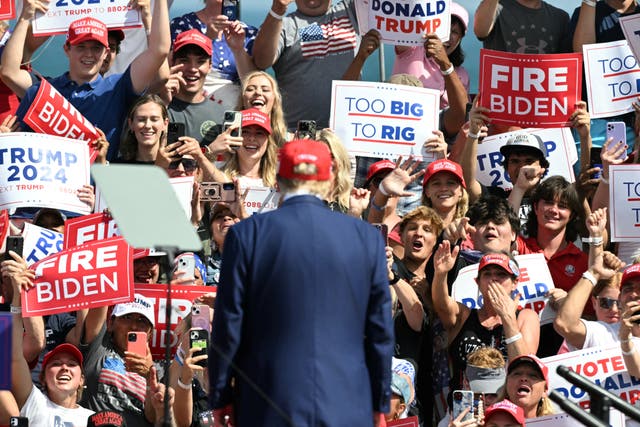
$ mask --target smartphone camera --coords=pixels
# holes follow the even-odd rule
[[[212,199],[216,200],[220,198],[220,188],[216,186],[212,186],[212,187],[203,189],[203,193],[204,195],[211,198]]]
[[[134,333],[129,333],[128,336],[128,341],[131,342],[136,342],[137,340],[137,335]]]
[[[192,315],[199,315],[200,313],[200,309],[198,305],[194,305],[192,308]]]

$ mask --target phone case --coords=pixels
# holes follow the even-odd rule
[[[143,332],[129,332],[127,339],[127,351],[143,356],[146,356],[147,352],[147,333]]]
[[[203,329],[192,329],[189,331],[190,337],[190,348],[198,348],[199,350],[193,353],[193,357],[208,354],[209,332]],[[198,362],[197,364],[201,366],[207,366],[207,359]]]
[[[626,124],[623,122],[608,122],[606,126],[606,137],[607,141],[612,137],[612,141],[607,145],[607,148],[618,143],[618,142],[622,142],[623,145],[626,144]],[[626,154],[625,152],[624,158],[626,158]]]
[[[192,316],[191,323],[193,328],[198,328],[203,329],[209,332],[211,331],[210,311],[210,307],[207,305],[197,304],[193,304],[191,310]]]
[[[472,419],[474,416],[473,403],[474,405],[474,395],[473,391],[467,390],[457,390],[453,392],[453,412],[452,419],[456,419],[466,408],[470,408],[470,410],[462,419],[462,421],[466,421]]]
[[[23,256],[23,248],[24,240],[23,236],[7,236],[6,240],[5,251],[3,259],[6,260],[13,260],[8,251],[12,251],[21,256]]]
[[[223,132],[230,128],[234,128],[230,135],[234,137],[237,137],[242,135],[241,127],[242,123],[242,113],[237,111],[226,111],[224,115]]]
[[[174,264],[174,271],[183,271],[184,273],[180,278],[189,278],[193,280],[195,279],[195,260],[192,253],[186,253],[178,255],[175,259]]]

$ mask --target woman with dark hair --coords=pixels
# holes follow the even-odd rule
[[[157,95],[153,94],[147,94],[140,97],[131,108],[127,118],[127,133],[120,145],[120,163],[145,164],[154,164],[158,151],[161,145],[165,143],[164,139],[169,120],[167,109],[161,98]]]
[[[434,34],[426,34],[423,45],[413,46],[395,46],[396,59],[392,74],[400,74],[405,73],[418,77],[426,88],[438,89],[441,93],[441,100],[440,107],[443,109],[449,105],[447,91],[447,82],[444,76],[456,75],[468,94],[469,88],[469,76],[462,64],[464,60],[464,53],[461,46],[461,41],[467,31],[468,13],[464,7],[457,3],[451,2],[451,25],[450,36],[448,42],[443,42]]]

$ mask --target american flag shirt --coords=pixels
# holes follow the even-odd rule
[[[358,40],[355,30],[348,16],[342,16],[333,19],[327,23],[320,24],[314,23],[299,30],[302,54],[304,58],[319,57],[324,57],[330,55],[352,50],[356,48]]]

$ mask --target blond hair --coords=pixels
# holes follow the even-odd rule
[[[343,208],[348,209],[350,195],[353,185],[351,179],[351,163],[347,152],[342,142],[334,132],[330,129],[323,129],[318,133],[317,140],[326,143],[330,151],[334,161],[335,169],[333,170],[334,176],[332,189],[329,198],[330,201],[335,201]]]
[[[467,364],[481,368],[490,369],[497,369],[506,367],[504,357],[500,351],[492,347],[481,347],[467,355]]]
[[[272,109],[270,113],[270,123],[272,131],[270,139],[273,139],[277,147],[281,147],[287,140],[287,128],[282,105],[282,98],[277,81],[270,75],[263,71],[256,70],[248,74],[242,79],[240,96],[238,108],[240,110],[252,107],[244,105],[243,100],[244,93],[251,79],[258,76],[266,78],[270,83],[274,97],[274,101]]]

